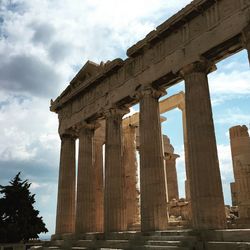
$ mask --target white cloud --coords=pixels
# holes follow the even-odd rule
[[[250,97],[250,86],[249,84],[250,80],[250,76],[249,72],[248,63],[246,59],[246,51],[244,51],[239,54],[245,59],[241,61],[238,60],[226,62],[216,71],[209,75],[209,84],[212,100],[212,105],[214,106],[219,105],[227,101],[234,99],[239,99],[243,97]]]
[[[34,190],[40,188],[42,185],[38,183],[34,182],[32,182],[30,188],[32,190]]]
[[[222,72],[219,73],[211,77],[210,84],[212,92],[212,93],[217,94],[225,94],[225,93],[229,94],[233,94],[238,95],[236,94],[250,95],[250,84],[249,86],[250,76],[249,71],[231,71],[230,73]]]
[[[180,198],[183,197],[185,197],[185,183],[186,177],[185,162],[185,158],[184,149],[183,145],[180,147],[175,148],[175,153],[179,155],[180,155],[180,157],[176,159],[176,166],[178,182],[179,190],[179,194]]]
[[[132,107],[130,107],[129,110],[130,110],[129,113],[124,115],[123,118],[124,119],[133,115],[136,113],[137,113],[139,112]]]
[[[224,196],[225,205],[226,204],[231,204],[231,194],[230,183],[234,181],[233,169],[232,165],[231,150],[230,145],[219,144],[218,146],[217,144],[218,153],[220,168],[221,177],[222,181],[222,185]]]
[[[224,180],[229,176],[233,177],[232,161],[231,156],[231,150],[230,145],[218,144],[220,145],[217,145],[218,154],[220,166],[221,173],[222,177]]]
[[[26,135],[24,132],[20,132],[19,130],[14,127],[11,127],[3,129],[3,136],[5,140],[3,142],[0,146],[0,156],[3,161],[18,160],[28,160],[32,158],[36,155],[36,149],[29,149],[28,147],[30,143],[29,137],[28,139]]]
[[[249,126],[250,124],[250,113],[246,113],[244,112],[239,108],[231,108],[224,110],[224,112],[218,116],[216,117],[215,122],[218,124],[223,124],[229,126],[244,125]]]
[[[38,160],[44,158],[41,154],[41,148],[51,150],[52,154],[58,151],[59,146],[57,132],[57,116],[49,112],[48,103],[47,101],[36,98],[28,98],[23,96],[9,95],[6,94],[5,98],[0,103],[0,131],[1,129],[0,152],[1,160],[7,161],[16,160],[14,161],[22,160]]]

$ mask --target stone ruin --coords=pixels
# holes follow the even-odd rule
[[[250,222],[250,139],[248,129],[245,125],[241,126],[240,125],[232,127],[229,131],[230,137],[231,151],[232,155],[233,167],[235,182],[231,183],[232,205],[233,205],[231,214],[235,215],[234,219],[235,219],[236,226],[245,228],[249,228]]]
[[[207,75],[216,69],[216,63],[246,48],[250,59],[250,0],[195,0],[158,27],[144,38],[127,50],[127,58],[123,60],[119,58],[100,64],[88,61],[72,80],[67,87],[55,101],[51,101],[50,110],[58,114],[61,146],[56,223],[56,228],[51,243],[63,242],[61,246],[80,248],[88,244],[95,248],[109,244],[109,248],[115,248],[110,242],[117,239],[116,248],[128,248],[121,241],[126,239],[126,244],[135,244],[139,242],[147,242],[146,237],[161,235],[163,239],[179,239],[177,231],[169,231],[172,222],[169,213],[184,213],[183,208],[188,206],[191,235],[184,231],[180,233],[183,238],[180,244],[184,245],[186,237],[194,237],[194,232],[199,232],[192,244],[184,249],[230,249],[238,249],[237,240],[241,242],[249,240],[250,231],[226,231],[227,226],[212,112]],[[176,187],[176,178],[175,161],[178,156],[172,150],[166,137],[162,137],[159,98],[167,95],[166,89],[184,80],[185,84],[185,100],[177,106],[182,109],[184,138],[186,177],[186,199],[189,205],[179,199]],[[230,133],[235,181],[232,185],[233,201],[239,207],[240,224],[249,229],[249,185],[249,138],[245,127],[238,126],[231,129]],[[131,121],[135,118],[122,119],[129,112],[129,108],[139,103],[140,109],[136,119],[138,126]],[[138,208],[137,173],[136,151],[138,148],[140,159],[140,212]],[[79,152],[77,182],[76,175],[75,143],[79,138]],[[130,227],[138,223],[138,215],[140,225],[139,232],[132,235],[127,233]],[[139,134],[139,149],[136,145],[136,130]],[[164,151],[163,144],[164,139],[168,146],[169,151]],[[249,249],[247,243],[242,244],[242,249]],[[167,242],[161,241],[162,246],[169,246]],[[103,155],[103,145],[105,145],[105,155]],[[137,236],[138,242],[132,241]],[[178,248],[175,242],[170,243]],[[171,108],[171,101],[164,100],[169,103]],[[151,248],[146,244],[145,249]],[[175,201],[168,199],[174,197]]]

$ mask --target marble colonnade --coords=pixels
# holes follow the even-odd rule
[[[210,99],[207,76],[211,66],[206,62],[197,62],[187,66],[180,72],[185,81],[186,95],[185,99],[186,111],[187,148],[190,184],[190,193],[192,208],[193,227],[199,229],[213,229],[225,228],[225,215],[221,182]],[[167,228],[168,220],[166,205],[167,200],[163,150],[158,98],[163,94],[162,90],[151,88],[144,89],[136,95],[140,104],[140,165],[141,211],[141,231],[148,231],[163,230]],[[68,135],[61,135],[62,144],[61,153],[56,232],[58,234],[79,232],[84,233],[102,230],[97,225],[87,220],[96,216],[94,197],[97,189],[90,182],[93,172],[90,167],[94,165],[94,128],[90,127],[80,132],[80,138],[79,163],[83,161],[81,168],[85,168],[85,174],[78,173],[78,188],[77,202],[74,204],[75,191],[74,187],[75,183],[75,138]],[[122,118],[124,114],[124,110],[113,108],[105,113],[106,125],[105,175],[104,196],[104,232],[127,231],[126,223],[127,219],[126,206],[126,201],[123,160],[122,137]],[[83,218],[85,217],[88,225],[81,226]],[[82,199],[86,203],[81,207]],[[75,206],[77,211],[75,216]]]

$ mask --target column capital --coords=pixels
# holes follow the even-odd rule
[[[70,129],[66,129],[63,133],[60,133],[59,135],[61,139],[61,140],[65,138],[69,138],[76,139],[77,137],[77,132],[75,128],[68,128]]]
[[[97,135],[99,136],[94,135],[94,142],[98,144],[103,145],[105,142],[105,136],[103,136]]]
[[[162,96],[166,95],[167,93],[165,89],[163,88],[155,88],[151,86],[147,86],[149,87],[146,87],[140,90],[139,89],[135,95],[135,97],[139,100],[143,98],[145,96],[151,95],[153,98],[158,99]]]
[[[180,75],[184,78],[188,75],[194,73],[203,73],[207,74],[212,71],[216,70],[216,65],[211,62],[207,60],[199,60],[201,61],[197,61],[183,67],[180,71]]]
[[[130,112],[129,108],[125,107],[120,108],[116,107],[111,107],[111,108],[103,110],[102,112],[105,118],[114,117],[118,116],[122,117],[126,114]]]
[[[82,121],[80,122],[75,125],[75,129],[78,133],[83,130],[88,130],[93,131],[100,127],[100,124],[97,122],[96,121],[92,122],[91,122]]]
[[[165,160],[170,160],[174,161],[181,156],[177,154],[172,154],[166,153],[164,157]]]

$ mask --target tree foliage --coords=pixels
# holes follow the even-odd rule
[[[38,238],[38,234],[44,232],[44,233],[48,232],[48,231],[41,217],[39,217],[39,211],[34,209],[33,205],[35,202],[35,195],[31,193],[29,189],[31,184],[27,180],[23,181],[20,178],[20,172],[8,183],[11,185],[1,186],[0,184],[0,193],[2,194],[2,198],[0,198],[0,242],[5,243],[14,243],[22,241],[25,242],[32,238]]]

